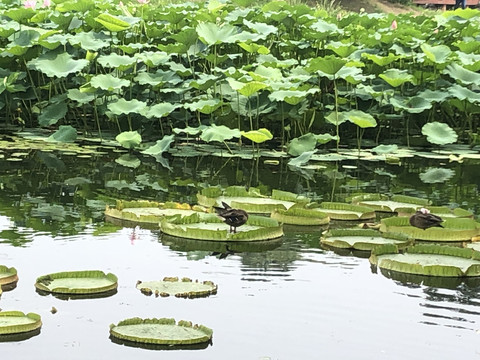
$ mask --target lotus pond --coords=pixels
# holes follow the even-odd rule
[[[442,278],[407,275],[372,268],[368,260],[369,252],[335,251],[321,246],[320,237],[327,226],[284,226],[284,237],[272,241],[248,243],[222,251],[214,243],[167,236],[154,229],[117,225],[104,220],[105,205],[115,206],[115,199],[139,199],[196,203],[198,193],[207,187],[237,185],[255,186],[267,192],[277,189],[294,192],[317,201],[342,201],[359,192],[408,195],[429,199],[435,205],[458,206],[479,214],[479,161],[470,149],[456,146],[430,152],[417,149],[393,163],[384,159],[360,160],[347,156],[329,161],[321,159],[303,167],[290,166],[280,158],[276,163],[265,157],[249,159],[208,156],[187,157],[166,155],[161,163],[146,155],[134,168],[121,162],[125,152],[86,142],[81,148],[46,151],[36,150],[33,142],[28,149],[5,150],[0,161],[0,264],[17,269],[19,280],[15,289],[4,289],[0,299],[0,309],[39,313],[43,323],[40,333],[27,339],[3,339],[2,356],[9,359],[81,359],[85,358],[146,359],[218,359],[232,356],[237,359],[312,359],[317,357],[368,359],[421,359],[427,354],[441,359],[454,357],[473,358],[480,350],[478,339],[480,328],[480,279]],[[213,329],[213,343],[199,348],[139,347],[125,346],[109,338],[109,326],[133,317],[187,320]],[[37,292],[34,285],[37,278],[45,274],[79,270],[100,270],[118,276],[117,293],[102,297],[70,298]],[[137,283],[163,279],[167,276],[187,277],[200,282],[211,281],[219,288],[209,296],[191,299],[146,295],[137,289]],[[354,221],[331,221],[329,228],[353,228],[359,223]]]

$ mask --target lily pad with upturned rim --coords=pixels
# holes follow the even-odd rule
[[[389,198],[387,195],[379,194],[361,194],[351,198],[351,202],[354,204],[365,206],[372,208],[376,211],[383,212],[397,212],[397,211],[410,208],[411,209],[416,209],[422,207],[426,207],[431,204],[430,200],[403,195],[394,195]]]
[[[42,324],[40,315],[34,313],[30,313],[26,314],[22,312],[18,311],[0,311],[0,337],[7,335],[29,332],[34,331],[40,328]]]
[[[176,323],[175,319],[167,318],[154,318],[150,319],[134,318],[130,318],[119,322],[117,325],[110,325],[110,333],[112,337],[137,343],[167,345],[188,345],[202,343],[207,343],[211,341],[213,333],[211,329],[202,325],[194,325],[190,322],[182,320]]]
[[[354,205],[345,203],[335,202],[323,202],[317,207],[312,207],[313,210],[325,213],[333,220],[363,220],[375,218],[375,211],[371,208],[364,206]]]
[[[465,209],[459,208],[452,209],[445,206],[428,206],[427,208],[431,213],[439,216],[442,218],[469,218],[474,219],[474,214],[470,211]],[[414,214],[417,209],[408,208],[398,210],[398,216],[409,216]]]
[[[272,210],[271,217],[279,222],[284,224],[295,225],[316,226],[329,224],[330,220],[328,214],[320,211],[315,210],[296,207],[295,206],[286,210],[280,209]]]
[[[38,290],[56,294],[85,295],[93,295],[103,293],[108,293],[116,290],[118,285],[118,278],[112,273],[105,274],[104,272],[96,270],[88,270],[84,271],[59,272],[38,277],[36,281],[35,286]]]
[[[361,250],[366,251],[370,251],[376,247],[386,244],[394,244],[400,247],[405,247],[413,243],[413,239],[404,234],[396,233],[381,233],[378,231],[370,229],[333,229],[325,233],[321,238],[321,243],[328,246],[337,248]]]
[[[9,267],[2,265],[0,265],[0,295],[2,292],[2,290],[7,290],[15,287],[18,280],[17,270],[13,267]]]
[[[150,295],[155,294],[156,298],[157,296],[166,297],[172,295],[176,297],[189,298],[206,297],[217,292],[217,285],[210,281],[205,281],[201,282],[192,280],[188,278],[179,279],[178,277],[166,277],[161,281],[138,281],[137,286],[136,286],[143,294]]]

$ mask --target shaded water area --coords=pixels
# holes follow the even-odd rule
[[[22,161],[12,161],[12,153],[0,160],[0,264],[17,267],[20,279],[15,289],[3,293],[0,299],[0,309],[40,313],[43,323],[40,334],[21,341],[7,341],[0,344],[2,357],[6,359],[181,359],[342,359],[421,359],[425,357],[441,359],[480,357],[480,283],[452,279],[434,282],[432,278],[384,274],[371,268],[367,253],[338,253],[320,246],[319,238],[325,227],[285,227],[285,235],[281,240],[253,245],[225,257],[214,254],[208,243],[168,237],[155,230],[117,226],[104,221],[103,209],[116,198],[166,200],[195,203],[197,191],[206,186],[250,185],[269,190],[276,188],[306,195],[317,201],[342,201],[355,192],[399,193],[430,198],[435,205],[461,206],[479,214],[480,160],[449,161],[449,156],[404,158],[399,165],[376,161],[349,160],[319,163],[309,168],[291,168],[282,160],[276,165],[246,159],[211,157],[169,157],[162,163],[145,158],[133,169],[114,162],[121,154],[106,148],[102,153],[79,156],[69,153],[33,151],[14,155]],[[188,320],[214,329],[213,343],[202,349],[147,349],[117,344],[109,338],[109,325],[134,316],[146,318],[163,317]],[[119,279],[118,293],[104,298],[62,300],[51,295],[43,296],[34,290],[35,278],[55,271],[96,269],[115,273]],[[187,299],[146,297],[135,288],[136,280],[157,280],[166,276],[175,276],[212,281],[218,285],[218,293],[207,298]],[[443,177],[424,175],[432,168],[447,169]],[[351,227],[357,224],[333,222],[330,227]]]

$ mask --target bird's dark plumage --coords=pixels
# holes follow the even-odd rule
[[[424,208],[419,209],[416,213],[410,217],[409,221],[412,226],[423,229],[424,230],[431,227],[443,227],[440,222],[443,222],[443,219],[437,215],[431,214],[429,210]]]
[[[248,219],[248,214],[246,211],[239,209],[234,209],[224,202],[222,202],[223,208],[214,206],[216,213],[223,219],[226,224],[230,226],[230,233],[236,233],[236,228],[246,223]]]

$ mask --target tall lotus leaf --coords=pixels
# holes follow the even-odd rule
[[[301,136],[290,141],[290,142],[287,146],[287,153],[293,156],[298,156],[306,152],[314,150],[317,144],[317,139],[315,135],[311,133],[308,133]]]
[[[201,125],[197,127],[191,127],[189,126],[183,129],[178,128],[174,128],[173,131],[174,133],[178,134],[183,133],[187,133],[185,134],[194,136],[197,135],[207,128],[207,126],[205,125]]]
[[[376,54],[362,53],[362,57],[366,58],[369,60],[382,67],[388,65],[393,62],[401,58],[403,57],[399,55],[395,55],[392,53],[390,53],[386,56],[380,56]]]
[[[404,110],[410,113],[420,113],[428,109],[432,108],[432,103],[428,100],[422,97],[417,96],[409,98],[398,97],[394,97],[390,98],[390,102],[395,108],[399,108]]]
[[[480,103],[480,94],[460,85],[456,84],[454,85],[449,87],[447,96],[449,94],[454,97],[460,100],[466,100],[473,103]]]
[[[241,134],[240,129],[231,129],[223,125],[218,126],[214,124],[204,130],[200,136],[201,139],[206,142],[210,142],[214,141],[221,142],[234,138],[240,138]]]
[[[329,115],[325,116],[325,120],[330,123],[334,125],[339,125],[347,121],[347,119],[344,112],[338,112],[332,111]]]
[[[197,79],[190,81],[189,85],[197,89],[202,90],[206,90],[215,84],[215,83],[218,79],[218,76],[207,74],[200,74]]]
[[[351,43],[345,43],[335,41],[329,42],[326,47],[326,48],[331,50],[336,53],[339,57],[345,58],[349,56],[355,51],[358,49],[358,46],[354,45]]]
[[[147,106],[145,102],[134,99],[130,100],[126,100],[121,98],[114,102],[110,102],[107,107],[110,111],[116,115],[128,114],[133,113],[141,113]]]
[[[443,145],[453,143],[457,140],[458,136],[455,131],[446,124],[437,122],[426,123],[422,128],[422,134],[427,136],[427,141],[434,144]]]
[[[308,94],[311,94],[319,91],[319,89],[309,89],[308,91],[292,90],[281,90],[273,92],[268,96],[270,100],[283,101],[291,105],[296,105],[305,99]]]
[[[174,71],[167,71],[159,70],[155,73],[147,72],[141,72],[133,79],[141,85],[161,86],[168,82],[175,85],[182,81],[179,76],[178,77]]]
[[[312,150],[314,151],[308,151],[304,152],[300,155],[296,157],[289,160],[288,165],[299,167],[306,164],[311,158],[316,151],[317,150]]]
[[[69,89],[67,92],[67,97],[71,100],[76,101],[81,104],[85,104],[90,102],[94,100],[94,94],[83,92],[78,89]]]
[[[168,151],[172,142],[174,141],[174,135],[165,135],[162,139],[157,141],[155,145],[152,146],[143,151],[142,152],[142,153],[155,156],[160,155],[164,152]]]
[[[393,68],[395,69],[390,69],[379,75],[379,77],[386,81],[387,83],[393,87],[397,87],[402,85],[407,82],[409,82],[413,84],[415,84],[415,80],[414,76],[408,73],[407,70],[401,70],[397,69]]]
[[[120,89],[123,87],[127,87],[130,85],[130,81],[125,79],[121,79],[109,74],[107,75],[101,74],[92,77],[90,81],[91,85],[96,88],[101,88],[99,89],[105,90],[112,91]]]
[[[119,18],[109,14],[105,13],[98,15],[94,20],[100,23],[108,30],[112,32],[116,32],[123,31],[129,29],[131,25],[127,22],[120,19]]]
[[[362,128],[376,127],[377,123],[373,116],[360,110],[352,110],[347,112],[343,112],[343,116],[349,121]]]
[[[40,126],[49,126],[55,124],[66,115],[67,111],[67,105],[65,101],[60,102],[51,104],[44,108],[38,118]]]
[[[468,54],[475,53],[480,49],[480,42],[476,41],[471,41],[474,39],[465,39],[461,41],[454,42],[453,45],[457,46],[461,51]]]
[[[197,33],[195,29],[190,27],[184,27],[181,31],[175,34],[171,35],[171,38],[175,40],[175,41],[184,45],[188,48],[196,42],[198,38]]]
[[[222,26],[216,25],[218,24],[207,22],[209,23],[201,23],[197,25],[196,30],[199,37],[202,42],[208,45],[214,45],[224,43],[232,43],[236,41],[236,39],[234,35],[238,32],[236,28],[230,24],[226,24]]]
[[[319,19],[309,27],[319,34],[324,34],[324,36],[320,38],[325,38],[329,36],[330,35],[334,35],[342,32],[334,23],[325,21],[321,19]],[[315,36],[316,39],[319,36]]]
[[[462,86],[456,85],[453,86],[448,88],[448,92],[446,92],[442,90],[436,90],[434,91],[427,89],[417,94],[417,96],[426,100],[430,102],[436,102],[441,103],[447,99],[450,95],[450,90],[454,87],[458,86],[460,87]]]
[[[24,20],[32,18],[35,14],[34,10],[30,8],[19,7],[17,8],[13,8],[6,11],[2,14],[2,15],[6,16],[11,19],[20,23]]]
[[[84,31],[68,37],[68,41],[71,45],[76,46],[74,45],[79,45],[82,49],[92,51],[97,51],[103,48],[110,46],[109,37],[105,34],[100,32],[100,33],[95,32],[91,31],[86,32]]]
[[[89,64],[89,61],[84,59],[74,60],[72,56],[66,52],[63,52],[52,59],[51,57],[47,56],[41,56],[35,59],[28,62],[27,65],[32,68],[45,74],[50,77],[65,77],[72,73],[75,73],[80,71]]]
[[[166,103],[160,103],[153,106],[142,111],[142,115],[143,115],[148,118],[153,118],[151,117],[159,118],[167,116],[169,114],[179,106],[180,105],[174,105],[170,103],[164,102]]]
[[[111,53],[108,55],[102,55],[98,57],[97,62],[104,67],[117,68],[122,71],[124,71],[131,67],[135,64],[137,60],[132,57],[124,55],[119,55],[115,53]]]
[[[94,1],[90,0],[72,0],[74,1],[69,1],[61,2],[56,6],[56,10],[60,11],[61,12],[69,12],[73,11],[83,13],[87,13],[87,12],[95,7],[95,5]]]
[[[47,141],[68,142],[74,142],[77,138],[77,130],[73,127],[69,125],[61,125],[58,130],[47,138]]]
[[[135,55],[139,60],[143,62],[149,67],[156,67],[160,65],[166,64],[170,60],[171,56],[165,52],[161,51],[151,52],[153,51],[144,51],[140,53]]]
[[[192,111],[198,111],[204,114],[210,114],[220,107],[223,103],[218,99],[211,99],[209,100],[200,100],[192,103],[188,103],[184,104],[184,107]]]
[[[264,79],[268,79],[276,81],[280,81],[283,79],[283,75],[281,70],[276,68],[267,67],[262,65],[259,65],[256,69],[254,73],[250,73],[248,74],[255,75],[261,75]]]
[[[322,145],[327,143],[333,140],[336,141],[338,141],[338,136],[332,136],[331,134],[325,133],[326,134],[321,134],[315,135],[315,137],[317,141],[317,143],[322,144]]]
[[[320,71],[324,73],[329,75],[333,75],[337,74],[340,69],[348,62],[335,56],[326,56],[324,57],[320,57],[312,59],[308,64],[306,68],[308,72],[315,72]]]
[[[125,131],[127,132],[123,132],[116,136],[116,141],[120,143],[121,146],[126,148],[129,149],[133,148],[137,146],[141,143],[142,139],[140,134],[136,131]]]
[[[480,69],[480,55],[476,54],[467,54],[463,52],[457,51],[456,53],[463,66],[467,69],[473,71],[479,71]]]
[[[454,79],[459,81],[462,83],[467,85],[474,84],[478,86],[480,85],[480,74],[466,69],[459,65],[454,63],[447,66],[444,72],[449,75]]]
[[[230,86],[241,94],[247,97],[248,97],[254,94],[263,89],[268,87],[268,85],[262,82],[257,81],[253,81],[246,83],[242,83],[244,82],[237,81],[231,78],[228,78],[227,80]]]
[[[344,66],[343,68],[339,70],[336,76],[339,78],[345,79],[348,83],[356,85],[366,81],[367,80],[375,77],[373,74],[369,75],[363,75],[362,69],[359,68],[355,66]]]
[[[255,43],[251,43],[241,42],[237,44],[241,47],[241,48],[250,53],[267,54],[271,53],[270,52],[270,50],[266,47],[263,45],[259,45]]]
[[[259,34],[261,34],[263,39],[267,37],[267,36],[271,34],[275,34],[278,32],[278,28],[276,26],[267,24],[266,23],[256,22],[251,22],[244,18],[243,23],[249,28],[253,30]]]
[[[435,63],[442,64],[448,61],[448,58],[452,52],[449,47],[445,45],[431,46],[427,43],[423,43],[421,46],[422,51],[424,52],[427,58],[431,61]]]
[[[241,135],[247,138],[253,142],[259,144],[257,143],[262,143],[273,138],[273,136],[269,130],[264,128],[260,128],[262,129],[247,131],[249,132],[241,131]]]

